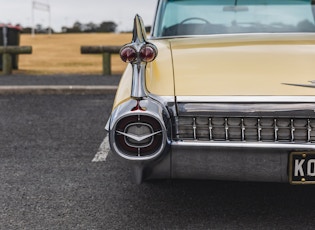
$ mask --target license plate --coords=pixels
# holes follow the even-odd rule
[[[293,184],[315,184],[315,152],[292,152],[290,155],[290,162],[289,175],[290,183]]]

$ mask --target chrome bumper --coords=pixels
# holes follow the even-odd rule
[[[309,144],[296,144],[266,143],[245,143],[241,142],[235,143],[223,143],[209,142],[203,143],[192,141],[180,141],[172,143],[171,151],[171,177],[182,179],[202,179],[223,180],[246,181],[275,182],[288,182],[289,156],[292,151],[310,151],[315,149],[315,145]]]

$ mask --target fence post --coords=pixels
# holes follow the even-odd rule
[[[81,46],[81,54],[102,54],[102,64],[103,70],[102,68],[102,73],[104,76],[109,75],[111,75],[112,71],[111,70],[111,54],[119,54],[120,48],[122,47],[118,46]]]
[[[18,55],[19,54],[31,54],[32,52],[32,47],[30,46],[0,46],[0,54],[2,54],[2,74],[4,75],[8,75],[12,74],[12,55],[14,54]]]
[[[2,55],[3,66],[3,70],[2,70],[4,75],[8,75],[12,74],[12,55],[9,53],[4,52]]]
[[[111,75],[111,54],[109,53],[103,53],[103,73],[104,77],[106,75]]]

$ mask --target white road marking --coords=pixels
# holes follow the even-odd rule
[[[110,150],[109,139],[107,134],[100,146],[97,153],[96,154],[93,159],[92,162],[103,162],[103,161],[105,162],[109,153]]]

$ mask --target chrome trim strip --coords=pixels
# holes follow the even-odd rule
[[[159,102],[163,105],[166,105],[170,103],[175,103],[175,96],[162,96],[153,94],[149,94],[149,96],[148,97]]]
[[[314,102],[315,104],[315,96],[176,96],[176,101],[180,103],[183,102],[200,102],[198,103],[207,102]]]
[[[248,142],[217,142],[213,141],[209,142],[195,141],[174,141],[170,144],[173,146],[186,147],[213,147],[234,148],[252,148],[279,149],[298,150],[296,149],[311,150],[315,150],[315,144],[308,143],[308,144],[283,143],[279,143],[253,142],[254,143]]]
[[[283,83],[281,84],[291,86],[304,87],[311,88],[315,88],[315,85],[312,81],[311,84],[302,84],[288,83]]]
[[[314,40],[314,33],[310,32],[310,33],[303,32],[299,33],[295,32],[297,33],[228,33],[217,34],[195,35],[187,35],[165,36],[156,36],[152,35],[149,40],[156,40],[177,39],[197,38],[201,38],[205,37],[210,39],[213,38],[233,38],[238,37],[236,38],[242,39],[239,41],[245,41],[243,42],[249,41],[258,40],[257,39],[265,41],[275,41],[281,39],[281,40],[290,41],[302,40],[305,41],[310,40]],[[234,39],[230,41],[235,43],[235,39]],[[286,37],[284,36],[287,35]],[[255,38],[253,39],[250,38]]]
[[[315,102],[311,103],[265,103],[261,102],[251,103],[233,103],[229,102],[225,103],[215,103],[207,102],[198,103],[188,102],[186,103],[178,103],[176,104],[178,115],[181,116],[221,116],[249,117],[250,116],[254,117],[275,116],[275,112],[278,117],[295,117],[297,116],[306,118],[307,117],[315,117]]]

